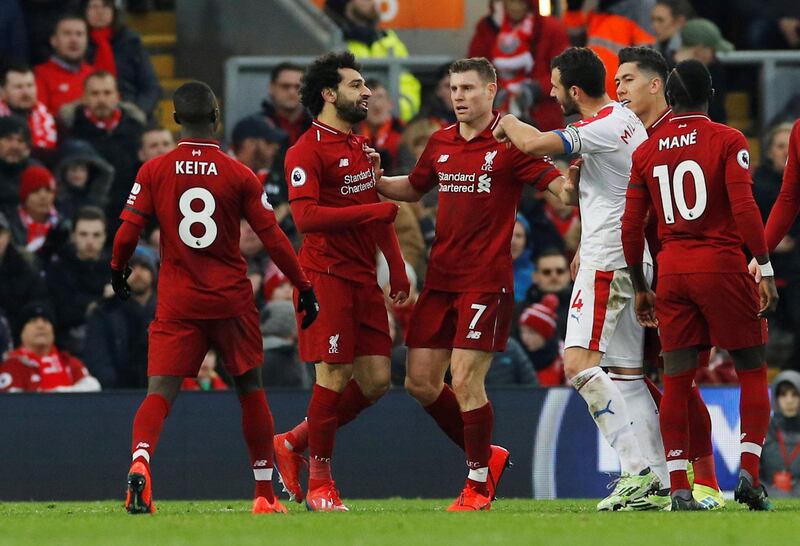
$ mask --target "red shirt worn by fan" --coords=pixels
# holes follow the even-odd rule
[[[739,131],[711,121],[706,115],[698,113],[672,114],[634,153],[622,231],[628,264],[641,263],[643,250],[642,228],[648,208],[651,204],[658,219],[658,237],[662,245],[658,258],[659,276],[680,273],[714,273],[747,271],[742,247],[743,241],[754,255],[767,255],[763,227],[752,193],[752,181],[749,173],[750,163],[747,141]]]
[[[531,184],[543,192],[560,173],[548,159],[533,158],[519,151],[516,147],[498,143],[491,134],[499,119],[499,113],[484,131],[469,141],[460,136],[458,123],[435,132],[408,179],[417,192],[426,193],[438,185],[439,203],[436,221],[436,233],[431,252],[425,283],[426,288],[449,292],[479,292],[490,293],[513,292],[513,272],[510,243],[518,205],[524,184]]]
[[[175,150],[149,161],[141,168],[120,219],[142,228],[151,216],[156,217],[161,229],[161,251],[162,263],[159,275],[156,318],[161,319],[213,319],[240,316],[254,307],[252,288],[247,276],[247,268],[239,248],[241,218],[245,218],[258,235],[270,232],[277,246],[266,245],[277,264],[300,290],[310,286],[294,258],[294,254],[276,222],[272,209],[259,181],[250,169],[221,151],[216,142],[199,139],[180,140]],[[119,240],[115,240],[115,253],[112,267],[119,268],[125,265],[124,252],[118,251]]]
[[[53,348],[48,355],[40,356],[35,353],[21,347],[9,353],[7,359],[0,366],[0,392],[43,392],[56,390],[60,387],[69,387],[89,375],[87,370],[81,361],[65,352]]]

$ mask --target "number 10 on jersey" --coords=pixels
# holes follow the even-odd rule
[[[668,165],[656,165],[653,170],[653,176],[658,179],[665,221],[668,225],[675,223],[675,211],[673,205],[673,194],[675,204],[681,217],[688,221],[696,220],[704,213],[707,203],[707,189],[704,174],[699,164],[692,160],[685,160],[678,164],[671,178]],[[689,208],[686,201],[684,191],[684,179],[687,173],[693,177],[696,199],[694,206]]]

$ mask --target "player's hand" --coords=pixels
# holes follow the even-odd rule
[[[580,255],[577,251],[570,265],[570,275],[573,282],[575,281],[578,272],[580,267]]]
[[[298,297],[297,310],[297,314],[304,314],[301,324],[301,329],[305,330],[314,322],[318,315],[319,311],[319,304],[312,287],[300,292]]]
[[[401,274],[399,271],[396,276],[391,276],[390,281],[390,293],[389,295],[394,305],[401,305],[406,302],[409,297],[410,291],[411,289],[410,284],[404,269]]]
[[[503,123],[509,116],[513,118],[515,116],[508,114],[502,118],[493,131],[493,135],[496,140],[501,143],[506,143],[510,141],[507,135],[503,126]]]
[[[752,258],[748,266],[749,273],[754,277],[756,283],[760,283],[762,279],[761,271],[758,263],[755,258]]]
[[[375,220],[388,224],[394,222],[399,210],[399,206],[394,203],[386,201],[374,205],[375,209]]]
[[[642,326],[656,328],[658,327],[658,321],[655,315],[655,293],[651,290],[644,292],[637,292],[635,296],[635,310],[637,319]]]
[[[583,159],[578,159],[569,166],[563,189],[570,193],[577,193],[579,190],[580,176]]]
[[[762,277],[759,283],[760,306],[760,310],[758,314],[759,318],[764,318],[767,314],[772,312],[776,309],[777,303],[779,298],[773,276],[768,277]]]
[[[367,147],[364,149],[367,154],[372,164],[373,172],[376,181],[380,181],[384,173],[384,171],[381,166],[381,157],[375,148]]]
[[[130,296],[130,287],[127,282],[127,280],[132,271],[130,267],[125,267],[125,270],[119,270],[111,269],[111,285],[114,292],[121,300],[127,300]]]

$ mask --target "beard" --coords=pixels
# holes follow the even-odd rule
[[[361,99],[360,96],[357,102],[346,102],[337,98],[336,102],[334,104],[339,118],[351,124],[359,123],[367,118],[368,111],[360,106]]]
[[[568,116],[580,113],[577,103],[568,95],[566,95],[563,102],[561,103],[561,107],[565,116]]]

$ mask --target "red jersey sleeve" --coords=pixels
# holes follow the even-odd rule
[[[10,359],[0,364],[0,392],[20,392],[33,390],[30,380],[31,372],[31,368],[14,359]]]
[[[421,193],[426,193],[438,184],[438,179],[434,167],[433,157],[435,153],[434,147],[434,138],[430,138],[421,156],[409,176],[409,182],[415,190]]]
[[[800,119],[794,125],[790,136],[788,161],[784,171],[782,184],[780,192],[774,204],[766,225],[766,237],[769,250],[772,251],[786,235],[793,224],[800,210]]]
[[[242,203],[242,209],[241,214],[247,221],[252,228],[254,232],[270,228],[277,224],[274,213],[273,208],[256,175],[249,168],[243,168],[240,170],[242,179],[242,189],[241,193]]]
[[[766,241],[760,213],[752,193],[752,181],[749,170],[750,166],[750,161],[748,145],[744,136],[739,131],[732,131],[725,152],[725,182],[729,200],[734,219],[741,237],[750,251],[755,256],[762,256],[768,254]]]
[[[628,265],[634,265],[642,263],[645,245],[645,235],[644,231],[647,215],[650,208],[650,198],[649,191],[644,179],[640,174],[637,162],[637,154],[634,153],[632,162],[631,175],[626,194],[626,202],[622,220],[621,237],[625,258]]]
[[[538,191],[546,191],[550,182],[562,175],[549,158],[545,157],[541,158],[535,158],[524,153],[515,147],[512,147],[512,153],[514,156],[512,163],[514,165],[516,178],[523,183],[533,185]]]
[[[130,222],[140,227],[145,227],[154,210],[151,181],[150,176],[152,162],[146,162],[140,169],[137,176],[120,217],[124,221]]]
[[[288,185],[289,201],[305,198],[309,198],[315,201],[319,200],[322,175],[322,165],[319,155],[312,150],[306,150],[299,146],[294,146],[287,151],[285,162],[285,175]]]

